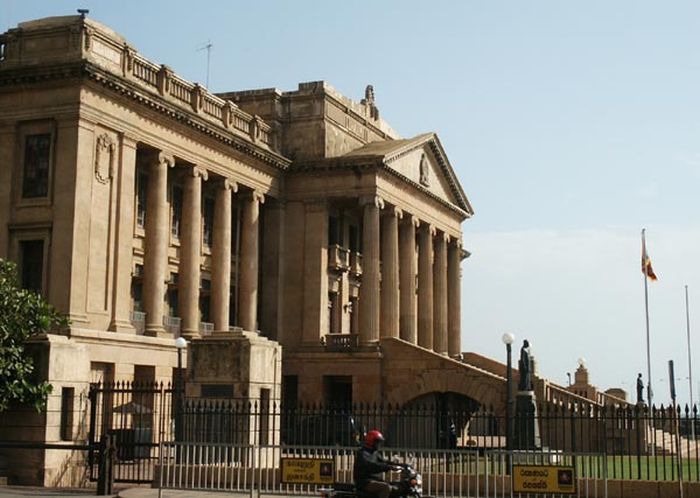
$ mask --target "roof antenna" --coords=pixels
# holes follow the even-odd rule
[[[89,9],[80,8],[82,9],[77,9],[77,12],[80,14],[81,18],[81,19],[85,19],[86,15],[90,13]]]
[[[204,50],[208,51],[207,52],[207,57],[206,78],[206,87],[209,88],[210,61],[211,49],[213,47],[213,43],[209,39],[204,45],[200,46],[197,50],[198,52]]]

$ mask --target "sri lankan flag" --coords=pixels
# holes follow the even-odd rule
[[[648,278],[653,281],[657,281],[657,277],[654,272],[652,267],[651,260],[648,254],[646,249],[645,238],[645,228],[642,231],[642,248],[641,265],[642,273]]]

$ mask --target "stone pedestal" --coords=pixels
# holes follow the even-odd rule
[[[541,441],[539,429],[538,418],[535,395],[534,391],[518,391],[516,398],[516,402],[514,418],[514,426],[513,449],[517,450],[536,449],[541,447]]]
[[[241,410],[242,417],[238,423],[258,428],[258,430],[238,430],[235,435],[239,438],[245,436],[246,440],[228,441],[240,444],[279,444],[279,432],[275,432],[274,428],[279,427],[278,422],[273,423],[274,405],[279,406],[281,391],[281,372],[282,348],[277,342],[239,328],[234,328],[229,332],[216,332],[209,336],[193,339],[188,347],[188,363],[186,393],[186,404],[207,403],[201,400],[229,400],[235,402],[234,409]],[[265,434],[261,433],[261,427],[269,427]],[[183,420],[183,427],[189,427],[188,420]]]
[[[256,400],[260,398],[262,389],[269,389],[270,400],[278,400],[280,393],[282,348],[277,342],[239,328],[232,328],[230,332],[218,332],[205,337],[193,339],[188,347],[188,364],[186,398],[247,399]]]

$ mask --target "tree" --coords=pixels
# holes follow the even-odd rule
[[[66,317],[60,314],[37,293],[20,287],[17,276],[16,264],[0,259],[0,412],[7,410],[11,403],[27,403],[32,405],[39,411],[44,408],[52,387],[48,382],[36,379],[34,361],[25,348],[27,340],[33,335],[47,332],[53,329],[67,326],[69,322]]]

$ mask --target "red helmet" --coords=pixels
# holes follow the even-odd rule
[[[379,430],[374,429],[369,431],[366,435],[364,441],[365,446],[369,448],[376,449],[378,443],[386,441],[382,434]]]

